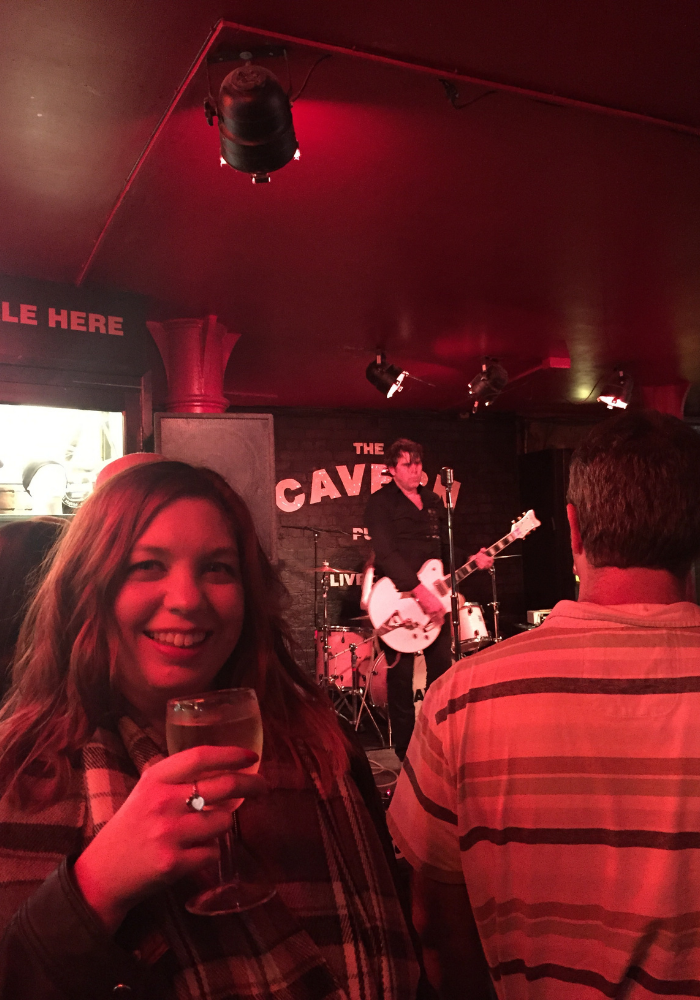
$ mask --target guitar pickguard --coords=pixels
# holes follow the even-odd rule
[[[434,593],[440,600],[447,613],[450,609],[450,589],[449,584],[445,582],[442,562],[437,559],[432,559],[425,562],[418,573],[418,577],[421,583]]]
[[[368,612],[374,626],[385,643],[398,652],[411,653],[421,651],[429,646],[439,634],[440,628],[431,624],[428,617],[414,598],[400,593],[389,578],[385,577],[374,585],[369,599]]]

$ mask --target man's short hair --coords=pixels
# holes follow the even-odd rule
[[[391,445],[386,454],[386,463],[388,468],[395,468],[403,453],[408,453],[411,462],[423,462],[423,450],[421,445],[409,439],[400,438]]]
[[[653,411],[638,411],[616,415],[594,427],[572,455],[567,499],[576,507],[582,542],[588,560],[595,567],[613,566],[623,568],[642,567],[666,570],[683,578],[700,549],[700,436],[691,427],[675,417]]]

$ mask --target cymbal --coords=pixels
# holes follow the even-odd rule
[[[366,614],[364,615],[356,616],[349,619],[351,621],[368,621],[370,620],[370,616]]]
[[[323,566],[307,569],[303,569],[300,571],[307,573],[325,573],[330,572],[351,574],[357,572],[354,570],[342,569],[331,566]]]

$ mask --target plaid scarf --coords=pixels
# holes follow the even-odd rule
[[[244,844],[254,844],[278,890],[269,902],[241,914],[212,917],[191,916],[182,904],[216,874],[204,872],[198,880],[185,879],[132,910],[116,937],[123,946],[159,963],[177,1000],[406,1000],[416,995],[417,965],[380,841],[350,774],[339,775],[330,791],[324,790],[309,753],[298,746],[302,766],[263,759],[261,770],[272,790],[264,801],[245,802],[238,812]],[[3,924],[67,854],[82,850],[123,803],[143,770],[164,756],[152,737],[127,716],[119,720],[119,734],[100,728],[84,749],[69,794],[58,803],[29,815],[0,802],[0,920]]]

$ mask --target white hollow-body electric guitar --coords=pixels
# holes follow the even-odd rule
[[[428,616],[411,593],[400,593],[389,577],[383,577],[371,586],[368,596],[364,602],[374,629],[387,645],[399,652],[416,653],[428,647],[437,637],[441,627],[431,624]],[[449,574],[445,576],[442,563],[439,559],[431,559],[424,563],[417,574],[419,579],[441,602],[447,614],[451,612],[451,582]],[[518,520],[513,523],[511,532],[492,545],[487,551],[488,556],[494,556],[516,540],[521,539],[541,525],[533,510],[529,510]],[[475,559],[471,559],[456,571],[457,584],[479,568]],[[365,581],[371,583],[370,571],[365,573]]]

